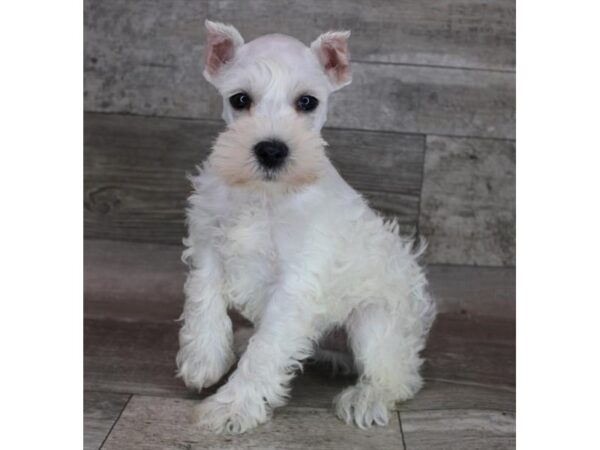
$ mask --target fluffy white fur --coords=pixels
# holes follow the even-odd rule
[[[291,379],[307,358],[343,363],[346,370],[358,370],[359,381],[336,398],[336,413],[340,418],[361,428],[388,423],[388,411],[396,401],[410,398],[421,388],[420,355],[436,311],[427,290],[426,280],[410,240],[401,239],[396,222],[384,220],[369,208],[365,200],[342,179],[326,157],[324,144],[318,132],[325,120],[328,95],[348,82],[348,68],[334,66],[348,63],[328,51],[320,53],[320,43],[344,50],[349,33],[329,33],[316,40],[310,48],[290,37],[271,34],[245,44],[233,27],[208,22],[209,42],[218,43],[208,51],[212,66],[207,78],[224,96],[224,115],[229,127],[216,141],[212,154],[193,181],[194,190],[188,211],[189,232],[183,257],[190,267],[177,362],[180,375],[188,386],[199,390],[217,382],[235,363],[233,328],[226,309],[235,308],[255,324],[255,331],[227,383],[197,407],[197,424],[217,432],[241,433],[268,420],[274,408],[285,404]],[[290,149],[289,161],[282,171],[268,175],[253,159],[252,146],[264,138],[275,138],[287,143]],[[355,364],[333,352],[315,351],[318,340],[335,327],[345,327]],[[307,114],[296,111],[293,100],[307,92],[321,100],[317,111]],[[253,97],[251,109],[240,112],[229,107],[228,96],[243,90]]]

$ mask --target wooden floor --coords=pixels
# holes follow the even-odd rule
[[[441,314],[435,324],[426,352],[425,387],[413,400],[399,405],[388,426],[364,431],[343,424],[332,414],[331,401],[339,391],[354,381],[351,377],[332,378],[326,373],[310,367],[295,379],[290,404],[277,410],[271,422],[240,437],[215,436],[196,429],[191,420],[191,409],[203,396],[188,391],[175,374],[178,323],[174,320],[181,309],[179,277],[182,267],[173,257],[180,250],[176,247],[94,241],[86,243],[85,265],[86,277],[85,362],[85,449],[303,449],[309,447],[313,449],[515,449],[515,323],[511,318],[475,316],[466,309],[456,309],[454,303],[441,308],[451,311]],[[478,292],[485,294],[490,277],[479,268],[464,268],[460,274],[465,284],[479,286]],[[460,285],[454,277],[436,276],[437,289],[452,294]],[[486,291],[489,296],[498,296],[499,287],[491,283]],[[122,268],[128,266],[128,277],[122,277]]]

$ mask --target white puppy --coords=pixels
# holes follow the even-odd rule
[[[198,425],[217,432],[241,433],[268,420],[273,409],[285,403],[291,379],[305,359],[313,355],[317,341],[335,326],[345,328],[359,377],[357,384],[343,391],[336,399],[336,413],[342,420],[363,427],[386,424],[394,401],[409,399],[421,388],[420,355],[436,312],[411,241],[400,238],[396,222],[384,220],[369,208],[365,200],[343,180],[327,158],[319,131],[325,122],[328,96],[351,81],[347,42],[350,32],[327,32],[308,47],[292,37],[277,34],[264,36],[245,44],[239,32],[232,26],[206,21],[207,33],[205,78],[217,88],[224,98],[223,116],[229,127],[216,140],[212,153],[196,178],[188,212],[189,235],[183,257],[190,267],[177,362],[180,375],[188,386],[200,390],[217,382],[235,364],[232,325],[226,309],[235,308],[255,324],[256,331],[227,383],[198,406]]]

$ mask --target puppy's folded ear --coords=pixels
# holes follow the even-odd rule
[[[230,25],[205,20],[205,25],[207,32],[207,39],[205,51],[205,66],[203,74],[209,82],[213,82],[225,64],[229,63],[234,57],[237,48],[244,44],[244,41],[237,29]]]
[[[311,48],[316,54],[332,84],[336,90],[348,85],[352,80],[352,76],[350,66],[348,46],[348,39],[350,36],[350,31],[330,31],[321,35],[311,44]]]

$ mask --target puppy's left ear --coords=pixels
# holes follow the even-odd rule
[[[311,44],[311,48],[316,54],[331,82],[335,90],[339,89],[349,84],[352,80],[352,76],[350,66],[348,46],[348,39],[350,36],[350,31],[330,31],[321,35]]]
[[[206,20],[205,24],[207,35],[205,53],[205,65],[203,74],[209,82],[213,82],[222,69],[224,65],[232,61],[238,48],[245,43],[241,35],[235,27],[221,23]]]

